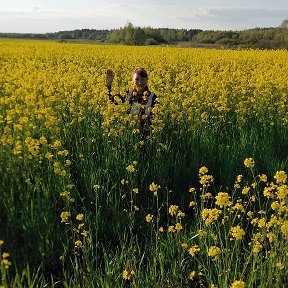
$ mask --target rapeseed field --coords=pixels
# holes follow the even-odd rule
[[[287,271],[288,211],[287,205],[288,131],[288,52],[284,50],[224,50],[165,47],[136,47],[1,39],[0,44],[0,160],[0,255],[0,287],[144,287],[284,287],[288,282]],[[157,96],[158,103],[152,110],[153,117],[149,136],[143,140],[137,119],[127,112],[129,104],[115,105],[109,101],[105,81],[105,72],[108,67],[114,71],[113,93],[124,95],[131,84],[131,72],[138,66],[144,67],[149,73],[148,86]]]

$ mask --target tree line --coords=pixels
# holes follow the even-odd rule
[[[175,29],[167,28],[137,27],[129,22],[123,27],[110,30],[83,29],[68,31],[62,31],[51,33],[40,34],[26,33],[0,33],[0,38],[11,38],[44,39],[57,40],[63,42],[71,40],[87,40],[95,42],[131,45],[155,45],[168,44],[187,43],[191,46],[196,45],[214,45],[222,47],[239,48],[288,49],[288,18],[286,18],[279,27],[261,28],[256,28],[239,31],[221,31],[194,29]]]

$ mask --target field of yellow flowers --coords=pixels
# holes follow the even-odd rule
[[[0,260],[0,287],[230,287],[284,287],[288,282],[287,272],[288,216],[287,197],[288,143],[288,51],[248,50],[225,50],[160,47],[137,47],[0,39],[0,46]],[[132,71],[139,66],[145,67],[149,75],[148,87],[158,96],[158,104],[154,107],[150,134],[144,143],[136,120],[127,113],[128,104],[114,105],[109,102],[104,82],[105,70],[110,67],[115,73],[112,92],[124,95],[131,82]]]

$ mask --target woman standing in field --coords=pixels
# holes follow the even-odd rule
[[[119,97],[122,103],[127,102],[130,104],[129,114],[134,114],[138,115],[139,120],[140,124],[140,131],[143,137],[145,138],[149,132],[149,127],[151,123],[151,118],[152,114],[151,111],[157,102],[156,100],[157,96],[149,90],[147,85],[148,81],[148,75],[145,69],[141,67],[137,67],[133,72],[132,77],[133,88],[128,90],[125,96],[119,94],[115,95],[111,95],[112,89],[112,83],[114,78],[114,74],[112,70],[108,69],[106,71],[105,85],[108,89],[108,93],[111,103],[118,105],[119,103],[115,100],[115,96]]]

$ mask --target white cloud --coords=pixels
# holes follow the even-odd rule
[[[199,28],[206,29],[225,29],[242,29],[260,27],[275,27],[281,24],[282,20],[286,18],[288,14],[288,8],[281,9],[256,8],[242,8],[202,8],[191,10],[187,13],[179,14],[175,15],[175,17],[178,21],[183,23],[183,25],[188,24],[199,23]]]
[[[190,4],[184,5],[174,5],[175,1],[171,1],[164,5],[150,4],[129,4],[127,2],[108,4],[110,3],[77,6],[69,5],[54,8],[47,6],[36,5],[25,8],[9,9],[0,9],[0,25],[2,32],[33,32],[37,33],[54,32],[61,30],[67,30],[88,28],[101,29],[111,29],[123,26],[129,21],[135,25],[141,27],[148,26],[160,28],[160,27],[177,28],[212,30],[228,30],[243,29],[259,27],[275,27],[281,24],[282,21],[287,18],[288,12],[288,8],[281,8],[274,9],[270,8],[216,7],[198,7]]]

